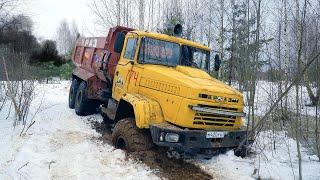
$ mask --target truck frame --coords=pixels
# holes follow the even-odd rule
[[[247,137],[248,133],[244,124],[245,119],[243,95],[235,89],[212,77],[209,73],[211,71],[210,48],[201,44],[175,36],[134,30],[126,27],[117,26],[110,29],[107,37],[79,38],[76,43],[72,58],[75,65],[72,75],[72,82],[69,94],[69,107],[74,108],[77,115],[83,116],[92,114],[99,108],[105,123],[110,124],[112,128],[112,141],[116,148],[126,149],[130,151],[137,151],[150,149],[153,145],[168,147],[177,151],[191,154],[200,153],[209,154],[218,150],[223,150],[233,148],[244,149],[238,147],[243,140],[252,143],[255,137]],[[216,55],[215,70],[219,69],[219,59]]]

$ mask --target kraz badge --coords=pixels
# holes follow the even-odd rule
[[[120,75],[115,83],[116,86],[118,86],[122,87],[124,83],[123,79]]]

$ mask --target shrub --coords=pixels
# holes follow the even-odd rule
[[[51,40],[45,40],[41,45],[41,47],[35,50],[31,53],[30,59],[30,63],[34,64],[46,62],[54,62],[52,63],[56,66],[60,66],[66,62],[65,58],[59,56],[57,49],[56,42]]]

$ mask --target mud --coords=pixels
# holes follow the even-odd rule
[[[148,151],[132,152],[128,153],[130,158],[132,158],[145,164],[151,168],[161,179],[178,180],[184,180],[188,179],[197,180],[207,180],[214,179],[212,176],[204,171],[199,167],[191,163],[187,162],[183,159],[172,159],[167,156],[167,149],[158,147],[154,147],[154,148]],[[102,123],[92,120],[88,119],[93,129],[102,135],[99,139],[105,143],[111,144],[111,128],[107,126],[102,122]]]

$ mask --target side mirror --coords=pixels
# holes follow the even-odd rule
[[[174,28],[174,35],[178,37],[181,37],[182,35],[183,28],[181,24],[177,24]]]
[[[221,64],[221,60],[218,54],[216,54],[214,59],[215,59],[214,65],[214,69],[215,71],[219,71]]]
[[[124,43],[125,38],[125,34],[122,32],[118,32],[116,35],[114,43],[114,51],[117,53],[121,53]]]

